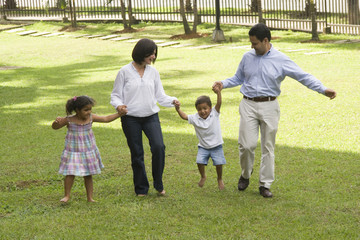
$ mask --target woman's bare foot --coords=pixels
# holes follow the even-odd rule
[[[218,184],[219,190],[223,190],[225,187],[223,181],[224,180],[218,180]]]
[[[147,195],[145,194],[138,194],[135,196],[141,197],[145,197]]]
[[[161,190],[163,191],[158,191],[158,195],[161,196],[165,196],[165,192],[166,194],[165,190]]]
[[[203,187],[205,183],[206,179],[206,177],[202,177],[198,183],[198,184],[199,187]]]
[[[66,196],[59,201],[62,202],[67,203],[70,199],[70,197]]]

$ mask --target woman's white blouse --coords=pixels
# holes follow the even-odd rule
[[[157,104],[158,102],[161,106],[168,107],[173,107],[173,101],[178,99],[171,97],[165,94],[160,78],[159,72],[155,68],[150,65],[146,65],[143,77],[141,77],[136,69],[131,62],[120,69],[117,75],[111,95],[111,104],[115,109],[121,105],[126,105],[128,111],[127,115],[137,117],[146,117],[154,114],[160,111],[160,109]]]

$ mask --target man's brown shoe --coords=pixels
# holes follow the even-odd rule
[[[238,190],[241,191],[245,190],[248,186],[249,184],[249,179],[246,179],[241,176],[238,182]]]
[[[260,188],[259,186],[260,195],[261,195],[265,198],[270,198],[274,195],[269,191],[271,190],[262,186]]]

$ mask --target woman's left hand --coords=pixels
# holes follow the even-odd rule
[[[117,107],[118,114],[121,116],[126,115],[128,111],[127,110],[127,106],[125,105],[121,105]]]

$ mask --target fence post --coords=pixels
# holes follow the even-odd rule
[[[215,4],[216,12],[216,27],[214,31],[213,30],[212,40],[216,42],[225,41],[225,38],[223,32],[220,28],[220,5],[219,0],[216,0]]]

